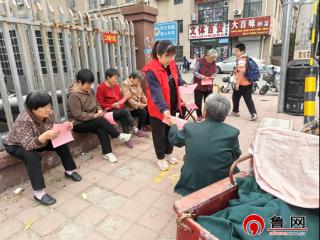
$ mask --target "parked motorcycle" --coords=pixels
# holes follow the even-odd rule
[[[278,92],[278,88],[275,83],[276,74],[265,73],[264,75],[263,73],[263,80],[267,81],[266,82],[266,84],[262,86],[259,92],[260,95],[266,95],[268,91],[273,92],[273,93]]]

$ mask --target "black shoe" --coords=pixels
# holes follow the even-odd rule
[[[41,204],[47,206],[51,205],[56,203],[56,199],[55,199],[49,195],[47,194],[46,194],[40,199],[36,198],[36,196],[34,196],[34,199],[40,203]]]
[[[77,173],[75,172],[74,172],[70,175],[65,172],[65,175],[67,178],[71,178],[73,181],[78,182],[82,180],[81,176]]]

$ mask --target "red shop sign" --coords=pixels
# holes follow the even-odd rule
[[[107,44],[115,44],[117,41],[117,35],[115,34],[105,32],[103,36],[104,38],[104,43]]]
[[[265,35],[269,35],[270,33],[271,17],[269,16],[261,16],[263,17],[245,18],[233,20],[230,20],[230,37],[246,36]]]

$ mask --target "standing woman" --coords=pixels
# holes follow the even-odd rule
[[[152,134],[154,146],[157,157],[157,164],[162,171],[168,170],[170,162],[172,164],[177,164],[177,159],[172,156],[173,148],[168,139],[168,135],[170,127],[161,121],[165,118],[170,122],[171,116],[176,116],[177,110],[181,111],[181,104],[179,90],[179,86],[182,86],[184,83],[179,72],[176,64],[173,59],[175,52],[175,47],[171,42],[167,40],[158,41],[153,45],[152,54],[153,59],[142,69],[146,73],[147,83],[147,87],[146,91],[147,95],[147,105],[149,113],[152,130]]]
[[[194,92],[194,101],[198,108],[197,113],[198,121],[202,121],[204,118],[203,119],[202,108],[202,101],[205,101],[208,95],[209,96],[213,91],[213,82],[209,85],[203,85],[201,84],[201,80],[205,79],[207,77],[213,77],[216,72],[216,59],[218,52],[214,49],[210,49],[206,54],[206,55],[198,60],[197,61],[194,68],[194,83],[198,84]]]
[[[42,171],[40,152],[47,151],[55,151],[59,156],[65,170],[65,176],[70,179],[77,182],[81,180],[81,176],[76,172],[77,167],[70,151],[68,144],[64,144],[54,149],[51,141],[59,135],[59,132],[52,130],[55,121],[52,109],[52,99],[50,95],[44,92],[38,91],[36,92],[28,93],[25,104],[25,110],[19,114],[12,127],[7,137],[3,142],[5,150],[14,157],[24,162],[32,187],[34,194],[34,199],[44,205],[52,205],[57,201],[46,192],[46,187]],[[69,122],[71,130],[73,127],[72,122]]]

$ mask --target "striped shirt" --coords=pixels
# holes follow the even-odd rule
[[[245,76],[247,64],[247,56],[244,54],[238,58],[236,63],[235,76],[236,79],[238,84],[243,86],[247,86],[251,84],[253,84],[247,80]]]

